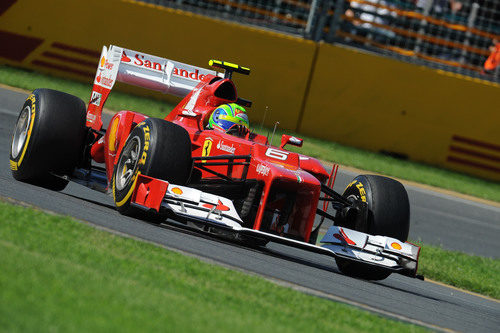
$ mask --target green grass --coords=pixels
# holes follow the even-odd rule
[[[380,154],[366,151],[342,145],[297,134],[305,140],[303,148],[299,148],[287,146],[290,150],[300,152],[320,159],[375,172],[402,179],[413,181],[438,187],[489,200],[500,202],[500,183],[489,181],[459,173],[426,165],[398,159]],[[29,90],[42,87],[64,91],[75,95],[88,102],[93,82],[84,83],[48,76],[38,73],[6,66],[0,66],[0,82],[9,85]],[[164,117],[172,109],[173,105],[157,100],[125,94],[114,90],[106,104],[107,108],[113,110],[130,109],[156,117]],[[279,143],[282,131],[278,131],[274,138],[274,145]],[[257,128],[257,131],[266,135],[270,130]]]
[[[141,332],[156,331],[179,332],[287,332],[292,331],[323,332],[391,332],[424,331],[419,327],[387,319],[350,306],[307,295],[272,283],[266,280],[206,263],[147,243],[101,231],[67,217],[52,215],[31,209],[0,202],[0,328],[4,332],[30,331]]]
[[[438,281],[463,289],[500,299],[500,259],[494,259],[471,255],[459,252],[446,250],[439,247],[422,244],[421,242],[414,243],[422,247],[421,251],[418,272],[427,278]]]

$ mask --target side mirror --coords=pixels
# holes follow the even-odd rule
[[[288,135],[283,134],[282,137],[280,147],[282,149],[288,144],[299,147],[302,147],[303,143],[303,139]]]

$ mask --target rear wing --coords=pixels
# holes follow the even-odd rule
[[[102,122],[101,115],[104,104],[112,88],[117,81],[157,91],[174,95],[179,97],[183,97],[190,93],[200,82],[207,74],[218,75],[216,71],[194,66],[187,64],[111,45],[109,49],[104,46],[102,50],[98,67],[87,112],[86,125],[97,131],[102,128]]]

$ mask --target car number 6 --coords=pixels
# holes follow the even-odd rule
[[[287,152],[279,150],[272,148],[268,148],[265,154],[266,156],[283,161],[287,159],[288,157],[289,152]]]

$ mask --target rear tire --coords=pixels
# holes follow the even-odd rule
[[[368,207],[368,217],[364,224],[355,226],[349,225],[340,225],[373,235],[380,235],[395,238],[403,242],[407,240],[409,232],[409,224],[410,212],[408,196],[404,186],[396,180],[382,176],[370,175],[360,175],[355,178],[347,187],[343,194],[344,197],[363,201],[367,203]],[[392,273],[388,270],[337,257],[336,261],[339,268],[344,274],[355,277],[371,280],[381,280],[386,278]]]
[[[112,180],[113,197],[118,211],[125,215],[134,215],[138,212],[131,205],[131,198],[136,186],[136,181],[139,174],[161,179],[179,185],[185,185],[188,181],[191,174],[193,163],[191,155],[191,140],[186,130],[178,125],[161,119],[147,118],[133,129],[127,139],[120,154],[119,160],[114,169]]]
[[[87,131],[85,124],[86,111],[85,104],[80,98],[58,91],[47,89],[36,89],[27,99],[22,108],[15,127],[11,143],[10,160],[10,165],[14,179],[59,191],[66,187],[68,180],[55,176],[56,175],[71,175],[81,159]]]

